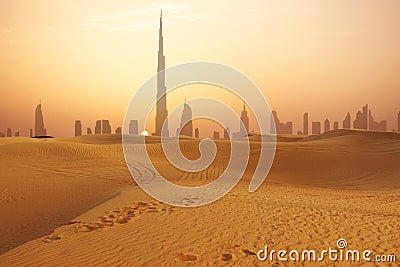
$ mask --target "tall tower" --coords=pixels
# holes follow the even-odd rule
[[[241,120],[244,126],[244,129],[241,123],[240,126],[240,132],[241,136],[247,136],[249,132],[249,117],[247,116],[247,112],[245,108],[245,102],[243,102],[243,109],[241,113]]]
[[[75,136],[81,136],[82,134],[82,124],[80,120],[76,120],[75,123]]]
[[[398,132],[400,132],[400,111],[398,114]]]
[[[35,114],[35,136],[46,136],[47,134],[47,132],[45,128],[44,129],[43,115],[41,107],[41,103],[36,107]]]
[[[351,117],[349,111],[346,116],[344,121],[343,122],[343,129],[350,129],[351,127]]]
[[[168,118],[167,103],[166,95],[165,76],[165,57],[163,53],[163,46],[162,23],[162,12],[161,10],[160,18],[159,41],[158,59],[157,76],[157,99],[159,99],[156,105],[156,130],[154,135],[167,137],[169,136],[168,125],[167,116]],[[165,128],[162,127],[165,122]]]
[[[308,127],[309,119],[309,115],[306,111],[306,113],[304,113],[303,120],[303,133],[304,135],[308,135],[308,131],[309,125]]]
[[[192,111],[190,106],[187,104],[185,99],[183,114],[182,112],[180,127],[180,134],[183,135],[192,137],[193,135],[192,115]],[[182,123],[186,121],[188,123],[184,124]]]

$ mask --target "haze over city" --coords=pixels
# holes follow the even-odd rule
[[[302,129],[302,117],[304,112],[309,112],[310,120],[323,122],[327,117],[332,121],[342,121],[349,110],[353,117],[362,105],[369,104],[375,119],[388,121],[388,130],[397,129],[398,100],[400,96],[398,73],[400,65],[400,37],[398,12],[400,5],[397,1],[387,1],[384,6],[377,1],[365,1],[361,6],[357,2],[341,1],[304,1],[300,3],[296,1],[239,1],[229,5],[225,2],[144,2],[121,1],[117,3],[101,2],[94,5],[89,2],[57,3],[50,1],[34,1],[29,3],[1,2],[0,47],[2,97],[0,101],[0,129],[12,128],[27,136],[33,126],[34,110],[41,98],[47,133],[56,136],[72,136],[74,122],[77,118],[92,128],[97,119],[105,118],[111,121],[113,130],[122,124],[126,107],[137,88],[156,71],[158,35],[158,21],[154,19],[162,8],[164,12],[164,47],[167,67],[190,61],[214,61],[234,67],[250,77],[260,87],[273,110],[277,110],[281,121],[294,121],[293,132]],[[193,86],[192,90],[184,90],[184,94],[169,94],[168,109],[172,109],[176,104],[202,92],[193,93],[194,88],[203,88],[203,93],[213,90],[213,97],[227,99],[238,114],[242,108],[241,100],[216,91],[212,86]],[[255,125],[250,118],[250,130]]]
[[[0,4],[0,182],[0,266],[180,266],[189,264],[193,266],[298,266],[363,266],[367,264],[397,266],[400,253],[400,104],[400,30],[400,1],[296,1],[124,1],[35,1],[0,1]]]

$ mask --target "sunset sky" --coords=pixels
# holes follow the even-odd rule
[[[60,1],[47,0],[37,1],[0,1],[0,132],[5,132],[8,126],[26,136],[33,127],[35,108],[41,98],[45,125],[50,135],[59,136],[72,136],[74,132],[74,120],[81,119],[84,127],[94,128],[96,119],[110,119],[113,132],[117,126],[122,126],[124,114],[129,101],[138,87],[156,72],[157,64],[159,12],[163,8],[164,34],[164,44],[167,67],[190,61],[212,61],[232,66],[250,77],[261,89],[273,110],[277,110],[281,121],[294,121],[294,133],[302,128],[301,123],[303,112],[309,112],[311,121],[328,119],[341,122],[349,110],[353,118],[362,105],[369,104],[376,120],[388,119],[388,130],[396,129],[397,115],[400,109],[400,1],[355,1],[349,0],[287,1],[227,1]],[[168,97],[169,110],[179,102],[191,97],[191,89]],[[240,99],[226,98],[238,114],[243,106]],[[216,97],[225,94],[216,92]]]

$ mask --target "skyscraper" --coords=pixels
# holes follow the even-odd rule
[[[102,133],[101,120],[97,120],[96,122],[95,129],[95,134],[100,134]]]
[[[185,100],[184,107],[181,118],[180,129],[180,135],[183,135],[192,137],[193,135],[192,115],[192,111],[189,105],[188,105]],[[187,122],[185,125],[184,122]]]
[[[129,134],[133,134],[137,135],[138,133],[138,121],[136,120],[130,120],[129,127]]]
[[[45,128],[44,127],[43,116],[41,107],[41,103],[36,107],[35,116],[35,136],[46,136],[47,134],[47,132]]]
[[[398,132],[400,132],[400,111],[398,114]]]
[[[199,129],[197,128],[195,128],[195,138],[199,138]]]
[[[82,134],[82,124],[80,120],[76,120],[75,123],[75,136],[81,136]]]
[[[367,105],[362,107],[362,111],[358,111],[356,115],[356,119],[353,122],[353,128],[355,129],[359,129],[368,130],[369,128],[368,121],[369,123],[368,116],[368,103]]]
[[[349,112],[348,112],[344,121],[343,122],[343,129],[350,129],[351,127],[351,117]]]
[[[293,126],[292,122],[281,123],[279,119],[276,111],[272,111],[272,115],[273,121],[271,121],[271,127],[274,127],[273,123],[275,123],[276,130],[276,134],[287,134],[291,135],[293,132]]]
[[[308,135],[308,131],[309,125],[308,127],[309,119],[309,115],[308,113],[304,113],[303,120],[303,133],[304,135]]]
[[[102,120],[102,134],[111,134],[111,127],[109,121],[110,120]]]
[[[317,135],[321,133],[321,123],[319,122],[312,122],[312,133],[313,135]]]
[[[324,122],[324,132],[330,131],[330,122],[327,118]]]
[[[377,121],[373,118],[371,110],[369,110],[369,116],[368,120],[369,129],[367,130],[378,131],[387,131],[387,121],[385,120]]]
[[[12,137],[12,132],[11,128],[7,128],[6,136],[8,137]]]
[[[168,125],[168,121],[167,119],[168,115],[166,94],[165,77],[165,57],[163,53],[163,46],[162,23],[162,10],[160,16],[159,40],[158,60],[157,75],[157,99],[159,99],[156,105],[156,130],[154,135],[158,136],[162,136],[169,137]],[[165,128],[162,127],[165,122]]]
[[[335,121],[333,127],[334,130],[338,130],[339,128],[339,122],[337,121]]]
[[[240,124],[240,132],[241,136],[247,136],[249,132],[249,118],[247,114],[247,112],[245,108],[245,102],[243,102],[243,109],[241,113],[241,118],[242,124]]]
[[[224,139],[229,139],[230,129],[231,128],[227,127],[224,129]]]

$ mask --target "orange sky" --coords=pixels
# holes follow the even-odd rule
[[[285,1],[118,1],[0,1],[0,131],[4,133],[8,126],[26,136],[33,125],[34,108],[42,98],[45,124],[49,135],[62,136],[73,136],[75,118],[82,120],[84,127],[94,127],[95,119],[110,119],[113,130],[122,123],[125,110],[135,90],[157,70],[158,22],[159,10],[163,8],[164,20],[164,43],[167,67],[189,61],[211,61],[229,65],[245,73],[261,88],[273,109],[277,110],[281,121],[294,120],[294,133],[301,128],[301,120],[303,112],[310,111],[310,121],[326,119],[342,121],[349,110],[354,118],[356,111],[368,102],[376,120],[388,119],[389,130],[395,129],[397,114],[400,109],[400,1],[351,1],[347,0]],[[189,92],[170,97],[169,104],[176,103],[191,96]],[[241,107],[240,100],[232,99],[230,103],[239,113]]]

